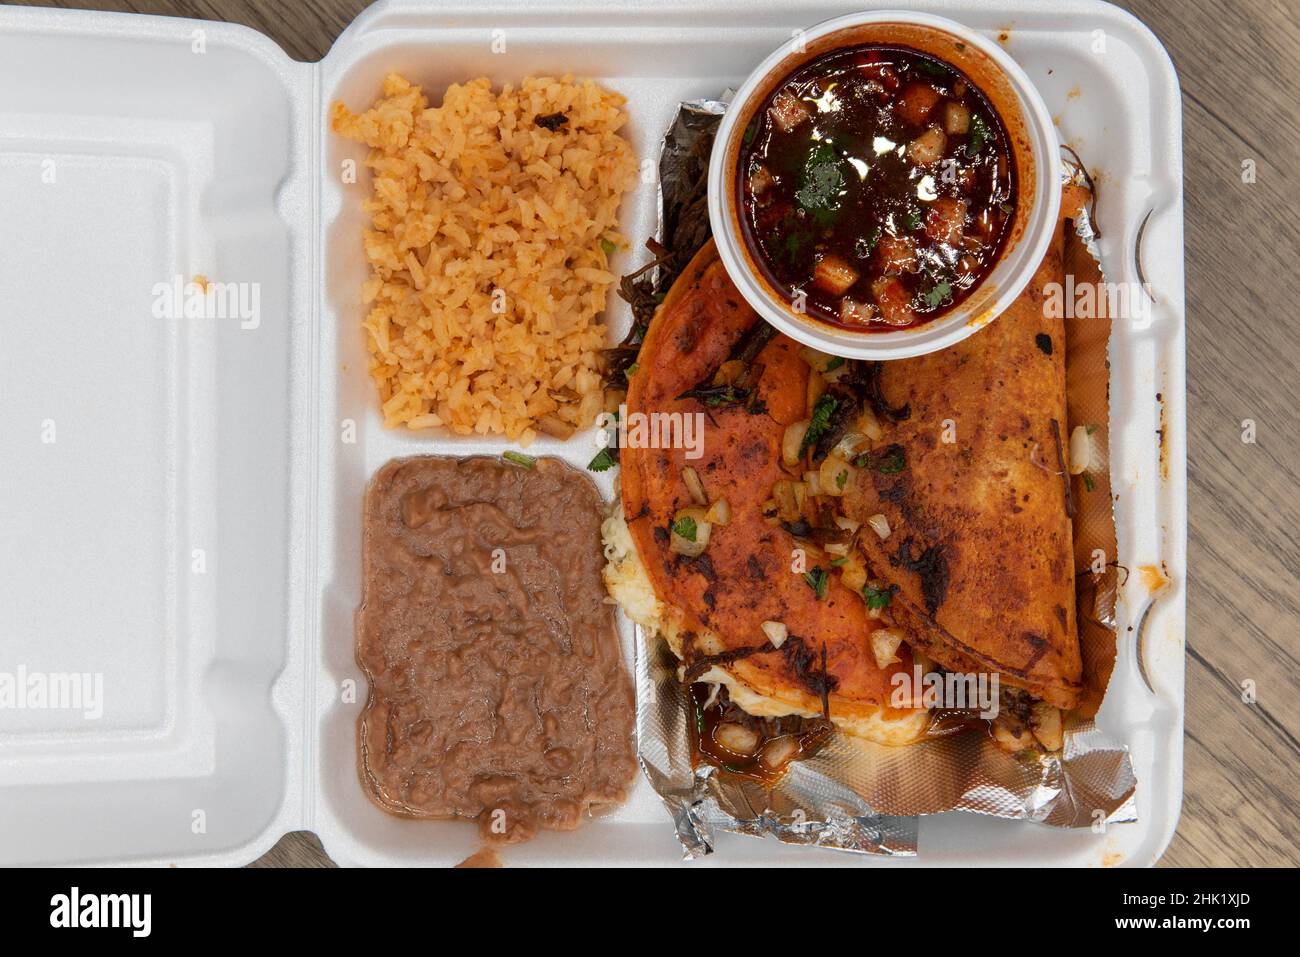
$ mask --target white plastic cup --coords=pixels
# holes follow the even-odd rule
[[[724,115],[713,146],[708,185],[710,219],[719,254],[733,282],[758,314],[791,338],[826,353],[849,358],[883,360],[909,357],[940,350],[964,339],[1000,315],[1023,290],[1045,256],[1058,223],[1061,175],[1060,149],[1051,115],[1026,73],[996,43],[947,18],[915,12],[877,11],[835,18],[816,25],[772,53],[747,77]],[[877,332],[841,329],[802,314],[761,275],[741,232],[735,183],[740,137],[772,89],[800,66],[834,49],[872,43],[913,47],[961,68],[990,100],[1006,126],[1017,168],[1017,209],[1009,235],[992,270],[963,301],[937,319],[917,327]]]

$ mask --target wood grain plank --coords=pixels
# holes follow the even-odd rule
[[[1295,182],[1300,133],[1293,97],[1300,74],[1300,34],[1294,13],[1275,1],[1229,5],[1202,0],[1134,0],[1126,5],[1162,38],[1176,63],[1184,92],[1189,444],[1189,570],[1185,800],[1180,829],[1162,865],[1294,865],[1297,861],[1296,769],[1300,764],[1300,667],[1300,572],[1296,530],[1300,521],[1300,419],[1295,413],[1300,397],[1294,366],[1300,354],[1300,330],[1287,304],[1300,300],[1300,276],[1294,260],[1300,245],[1300,183]],[[1241,702],[1241,682],[1250,678],[1259,686],[1257,705]],[[1254,420],[1259,435],[1255,445],[1241,441],[1244,419]],[[1255,161],[1257,182],[1242,183],[1242,161]]]
[[[1295,799],[1300,790],[1300,547],[1300,415],[1300,323],[1293,314],[1300,299],[1300,181],[1300,115],[1294,100],[1300,85],[1300,31],[1291,0],[1120,0],[1159,35],[1175,60],[1184,92],[1188,357],[1189,499],[1189,569],[1185,806],[1178,833],[1162,865],[1300,865],[1300,828]],[[313,0],[291,4],[272,0],[35,0],[43,5],[168,14],[240,22],[271,36],[296,60],[317,60],[366,3],[362,0]],[[315,836],[300,831],[287,836],[253,866],[330,866]],[[1258,704],[1242,703],[1240,684],[1250,678],[1259,686]],[[1251,446],[1241,440],[1243,419],[1255,421],[1259,439]],[[1257,182],[1241,182],[1241,162],[1255,161]]]

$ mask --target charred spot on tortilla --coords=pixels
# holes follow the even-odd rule
[[[691,659],[684,673],[684,679],[686,683],[691,683],[716,666],[729,664],[754,655],[777,650],[768,642],[763,645],[730,649],[721,653],[697,657],[693,656],[693,649],[688,648],[692,653],[687,656]]]
[[[904,471],[906,467],[906,455],[904,447],[897,443],[892,443],[879,450],[868,451],[854,460],[854,465],[859,468],[871,468],[878,472],[885,474],[894,474]]]
[[[1026,632],[1021,636],[1033,649],[1027,662],[1023,667],[1024,674],[1028,674],[1047,651],[1051,645],[1046,638],[1031,632]]]
[[[1053,352],[1053,344],[1051,336],[1046,333],[1038,333],[1035,338],[1036,346],[1046,355],[1051,356]]]
[[[727,358],[711,371],[708,377],[680,395],[678,399],[695,398],[709,408],[729,406],[742,406],[751,414],[766,414],[766,404],[759,396],[757,385],[765,367],[755,360],[775,334],[775,329],[766,322],[757,322],[743,334],[731,350]],[[719,381],[724,368],[731,368],[730,381]],[[730,309],[735,310],[741,307],[728,296],[725,301]]]
[[[904,479],[893,484],[878,490],[878,497],[883,501],[898,505],[902,507],[907,495],[907,483]]]
[[[1075,512],[1070,477],[1066,464],[1064,454],[1064,445],[1059,422],[1054,417],[1050,421],[1052,430],[1057,462],[1058,471],[1061,476],[1066,513],[1070,518],[1074,518]]]
[[[911,407],[909,402],[898,408],[890,405],[884,395],[881,380],[884,364],[880,362],[872,362],[869,369],[868,388],[868,396],[874,412],[878,415],[895,422],[908,420],[911,415]]]
[[[780,649],[785,660],[797,679],[812,693],[822,699],[824,716],[829,718],[829,694],[839,688],[838,679],[829,673],[826,663],[826,653],[825,644],[821,644],[820,655],[811,648],[802,636],[790,635]],[[814,667],[820,658],[821,670],[817,671]]]
[[[709,582],[716,582],[718,578],[712,560],[708,554],[702,554],[690,560],[693,568]]]
[[[944,602],[949,583],[949,570],[942,545],[933,545],[926,548],[913,558],[914,542],[913,538],[908,538],[900,545],[896,559],[891,559],[892,563],[918,575],[920,579],[923,599],[929,614],[933,616]]]

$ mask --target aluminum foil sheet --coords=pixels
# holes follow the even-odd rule
[[[836,734],[815,756],[796,762],[773,789],[723,775],[709,765],[692,768],[689,721],[693,711],[687,688],[677,680],[677,661],[661,640],[638,629],[637,682],[639,755],[644,771],[671,814],[687,859],[711,854],[718,829],[788,842],[891,857],[917,854],[919,816],[957,810],[1060,827],[1088,827],[1136,820],[1136,783],[1126,747],[1107,739],[1091,720],[1106,686],[1115,652],[1115,593],[1120,569],[1112,564],[1102,575],[1081,577],[1079,593],[1081,636],[1087,675],[1096,691],[1089,706],[1067,718],[1064,749],[1056,755],[1027,758],[1004,753],[981,726],[936,731],[906,747],[887,747]],[[683,102],[664,140],[660,161],[659,239],[686,257],[708,239],[699,215],[682,215],[693,204],[703,202],[697,189],[725,103],[723,99]],[[1069,403],[1072,421],[1108,423],[1107,323],[1099,336],[1093,324],[1089,341],[1072,342],[1067,350]],[[1114,556],[1115,527],[1108,479],[1088,514],[1076,516],[1076,554],[1085,555],[1098,546]],[[1082,252],[1098,278],[1096,235],[1086,210],[1075,222]],[[1105,449],[1106,428],[1094,440]]]

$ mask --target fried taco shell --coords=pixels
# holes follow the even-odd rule
[[[787,425],[804,418],[809,368],[792,340],[771,334],[728,279],[712,241],[697,254],[660,306],[640,352],[626,398],[627,427],[650,413],[702,416],[704,427],[699,449],[626,447],[621,450],[622,515],[659,604],[657,627],[684,665],[687,680],[725,683],[732,701],[755,716],[827,714],[838,727],[883,743],[905,743],[923,733],[928,720],[924,709],[890,707],[891,675],[913,668],[909,649],[900,645],[894,661],[881,668],[872,649],[871,632],[880,624],[867,616],[864,602],[821,562],[827,574],[821,596],[794,564],[800,544],[785,528],[765,520],[763,510],[777,481],[791,478],[781,469],[781,442]],[[692,468],[710,503],[727,502],[728,522],[712,525],[708,548],[693,558],[674,551],[671,544],[673,516],[694,503],[684,470]],[[751,402],[720,402],[684,395],[712,378],[722,364],[755,343],[762,345],[750,356]],[[783,623],[789,632],[778,648],[764,632],[763,622]]]
[[[863,535],[859,540],[873,574],[897,589],[892,606],[915,646],[950,671],[1000,673],[1002,683],[1022,689],[1064,710],[1075,706],[1082,688],[1080,646],[1077,629],[1068,456],[1063,319],[1045,316],[1046,285],[1064,281],[1061,233],[1023,294],[994,322],[952,347],[916,358],[880,363],[879,395],[897,414],[880,417],[885,434],[878,444],[902,449],[901,468],[866,468],[859,472],[843,500],[847,515],[861,521],[883,514],[889,536]]]

